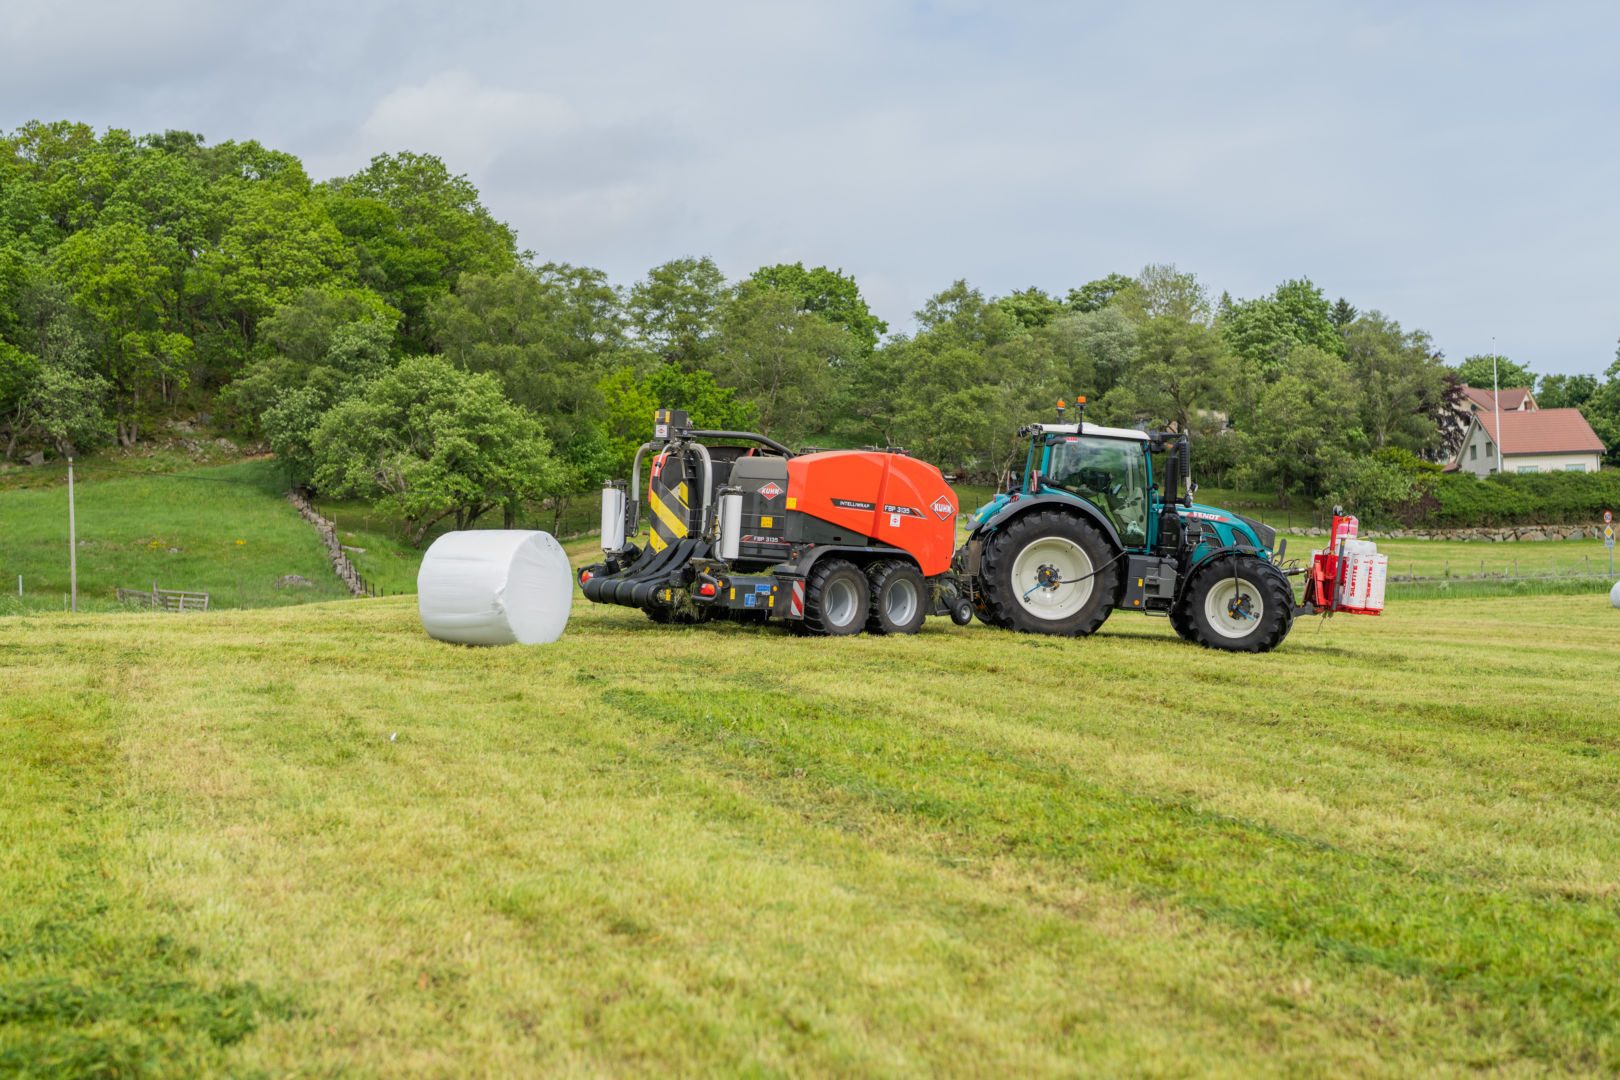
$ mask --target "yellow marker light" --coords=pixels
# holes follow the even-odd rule
[[[796,497],[789,496],[786,501],[786,508],[789,510],[795,510],[797,507],[797,502]]]
[[[761,516],[761,527],[767,529],[773,527],[773,517],[769,516]]]

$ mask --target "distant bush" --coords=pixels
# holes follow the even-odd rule
[[[1441,528],[1463,528],[1542,524],[1577,524],[1593,522],[1606,509],[1620,509],[1620,472],[1512,474],[1479,478],[1467,473],[1442,473],[1440,467],[1401,450],[1384,450],[1353,462],[1338,475],[1322,506],[1343,505],[1369,524]]]
[[[1432,490],[1435,506],[1414,524],[1427,524],[1443,527],[1465,527],[1533,524],[1585,524],[1598,520],[1605,509],[1620,509],[1620,470],[1607,470],[1596,473],[1559,473],[1495,475],[1483,479],[1456,473],[1434,477]]]

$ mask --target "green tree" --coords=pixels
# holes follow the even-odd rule
[[[660,407],[686,411],[695,427],[716,430],[754,430],[759,427],[757,413],[751,404],[738,400],[735,390],[719,385],[709,371],[684,371],[675,365],[662,365],[641,376],[630,366],[620,367],[601,380],[598,388],[606,404],[606,416],[601,428],[607,447],[606,455],[610,476],[623,476],[628,472],[636,449],[650,438],[654,414]]]
[[[1110,305],[1119,294],[1135,286],[1135,279],[1127,275],[1112,273],[1105,277],[1088,282],[1078,288],[1070,289],[1066,298],[1066,305],[1073,311],[1084,313],[1096,312]]]
[[[1217,322],[1231,350],[1264,375],[1274,374],[1290,351],[1305,344],[1335,355],[1343,354],[1343,341],[1333,321],[1332,310],[1321,291],[1307,279],[1285,281],[1269,296],[1255,300],[1239,301],[1228,306]]]
[[[1113,301],[1129,316],[1139,323],[1154,319],[1167,318],[1185,323],[1210,324],[1212,313],[1207,291],[1194,274],[1178,271],[1173,264],[1155,264],[1145,267],[1129,287],[1115,294]]]
[[[1604,443],[1607,449],[1605,460],[1610,466],[1620,466],[1620,345],[1616,346],[1615,361],[1605,370],[1605,380],[1584,403],[1579,406],[1593,428],[1595,433]]]
[[[1027,330],[1035,330],[1050,324],[1064,309],[1064,304],[1037,287],[1032,286],[1000,298],[996,302],[1018,325]]]
[[[452,518],[456,529],[466,529],[491,510],[540,496],[550,485],[549,473],[556,467],[539,422],[507,400],[492,375],[466,373],[441,357],[409,357],[325,413],[313,435],[315,487],[329,496],[366,498],[404,521],[407,539],[419,547],[435,523]]]
[[[1200,412],[1221,408],[1235,379],[1235,364],[1220,334],[1207,324],[1185,320],[1171,313],[1147,319],[1138,330],[1136,359],[1125,381],[1135,401],[1146,411],[1146,417],[1157,424],[1174,424],[1177,430],[1190,431]]]
[[[480,202],[477,188],[463,175],[452,174],[443,161],[432,155],[404,152],[375,156],[364,171],[323,185],[325,208],[354,251],[360,282],[378,292],[403,314],[400,335],[407,351],[426,347],[429,336],[427,309],[433,299],[450,291],[462,273],[499,274],[517,265],[516,239],[510,227],[496,220]]]
[[[1553,374],[1541,378],[1535,396],[1538,405],[1544,409],[1572,407],[1579,408],[1595,396],[1601,384],[1596,376],[1580,374],[1575,375]]]
[[[188,281],[188,290],[200,313],[214,329],[230,333],[232,344],[225,349],[233,369],[256,341],[260,321],[307,290],[348,278],[353,259],[342,236],[321,205],[312,198],[305,184],[290,182],[238,184],[223,205],[230,221],[216,246],[199,257]]]
[[[791,264],[776,264],[759,268],[747,279],[755,285],[787,292],[798,298],[800,311],[818,316],[849,331],[865,352],[871,352],[889,326],[871,312],[854,278],[840,270],[832,270],[824,266],[806,270],[802,263]]]
[[[1094,400],[1109,392],[1124,378],[1135,356],[1137,343],[1137,326],[1121,310],[1108,306],[1090,312],[1062,315],[1036,333],[1036,341],[1050,351],[1052,369],[1058,383],[1057,389],[1069,396],[1082,395]]]
[[[167,395],[170,383],[184,380],[192,340],[172,328],[176,299],[167,267],[172,261],[172,240],[152,236],[128,222],[117,222],[74,233],[52,251],[51,270],[66,286],[74,303],[102,327],[105,342],[98,370],[114,387],[116,428],[120,442],[127,447],[137,440],[141,423]]]
[[[724,306],[711,369],[720,384],[736,388],[739,398],[754,406],[764,430],[782,441],[795,441],[827,425],[836,369],[861,352],[862,346],[848,330],[802,309],[796,293],[746,282]]]
[[[509,398],[545,419],[551,439],[560,452],[589,430],[602,411],[597,384],[620,357],[625,341],[625,324],[619,294],[601,271],[550,262],[538,267],[522,267],[499,275],[465,274],[453,292],[435,300],[428,310],[432,339],[443,354],[467,370],[494,374],[501,381]]]
[[[1443,401],[1446,371],[1424,331],[1404,332],[1398,323],[1375,311],[1363,312],[1345,332],[1346,361],[1360,391],[1361,426],[1374,450],[1393,445],[1420,454],[1433,451],[1441,442],[1441,432],[1434,419]],[[1349,420],[1348,410],[1342,410],[1343,419]]]
[[[1359,313],[1357,308],[1349,303],[1345,298],[1341,297],[1334,304],[1330,315],[1330,319],[1335,329],[1341,332],[1355,321]]]
[[[915,316],[920,328],[914,338],[896,338],[882,350],[899,380],[891,393],[894,412],[885,443],[898,444],[949,469],[985,477],[995,476],[1005,467],[1016,429],[1041,397],[1058,392],[1049,353],[1037,347],[1012,314],[961,280],[927,300]]]
[[[1527,367],[1517,363],[1504,356],[1493,354],[1482,354],[1468,357],[1455,368],[1460,380],[1467,385],[1476,388],[1490,389],[1497,384],[1503,389],[1518,388],[1535,388],[1537,376]],[[1495,369],[1495,379],[1500,381],[1493,381],[1493,361]]]
[[[1275,377],[1262,393],[1259,406],[1246,433],[1248,450],[1239,468],[1240,483],[1274,491],[1285,504],[1290,495],[1318,496],[1363,447],[1365,439],[1354,419],[1358,391],[1347,367],[1337,355],[1312,345],[1299,345],[1284,358]]]
[[[650,270],[645,279],[632,286],[626,308],[636,339],[663,362],[679,364],[689,370],[705,367],[713,353],[720,313],[728,294],[724,275],[709,257],[674,259]]]
[[[277,442],[302,463],[310,462],[308,436],[313,434],[313,423],[289,428],[288,419],[313,410],[317,415],[350,393],[363,380],[377,376],[389,367],[400,313],[371,290],[333,286],[306,289],[263,320],[260,326],[260,356],[245,366],[220,397],[236,414],[236,426],[245,433],[272,433],[262,418],[290,391],[309,391],[278,418],[273,444]],[[300,450],[291,450],[294,429],[305,433]],[[295,479],[305,478],[295,468]]]

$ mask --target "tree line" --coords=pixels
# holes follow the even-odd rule
[[[657,405],[687,409],[704,426],[760,429],[793,444],[901,446],[964,476],[992,480],[1011,465],[1017,426],[1050,415],[1056,399],[1087,395],[1089,420],[1187,430],[1197,439],[1196,468],[1205,484],[1257,488],[1308,501],[1389,494],[1450,452],[1445,416],[1490,358],[1472,357],[1453,369],[1424,333],[1295,278],[1259,298],[1214,297],[1194,275],[1163,264],[1104,276],[1055,293],[1033,287],[994,297],[958,280],[925,302],[910,333],[889,333],[846,272],[794,263],[768,266],[732,282],[706,257],[674,258],[626,286],[594,268],[542,261],[482,204],[475,186],[430,154],[382,154],[355,175],[315,182],[294,156],[249,141],[212,144],[186,131],[144,136],[64,122],[31,123],[0,139],[0,444],[7,460],[32,447],[67,453],[138,441],[174,417],[206,412],[217,426],[269,443],[296,482],[335,497],[365,497],[400,515],[415,540],[443,521],[464,527],[493,512],[511,520],[587,492],[624,470]],[[1502,361],[1503,385],[1536,385],[1542,406],[1576,405],[1620,452],[1620,355],[1603,378],[1533,374]]]

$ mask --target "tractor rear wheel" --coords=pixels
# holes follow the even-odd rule
[[[866,575],[853,563],[840,559],[825,559],[815,564],[806,579],[803,620],[798,624],[801,633],[819,636],[841,636],[859,634],[865,627],[871,604],[870,586]]]
[[[985,547],[978,584],[978,616],[989,625],[1020,631],[1068,636],[1088,636],[1101,626],[1115,606],[1121,580],[1118,555],[1099,530],[1076,514],[1041,509],[1026,514],[992,537]]]
[[[920,571],[911,564],[898,560],[882,560],[867,567],[872,597],[866,630],[881,634],[914,634],[920,629],[927,615],[928,586]]]
[[[1206,647],[1228,651],[1257,653],[1271,651],[1288,635],[1293,619],[1293,595],[1285,579],[1265,561],[1252,555],[1220,557],[1197,572],[1171,618],[1179,633],[1184,625],[1191,633],[1182,635]]]

